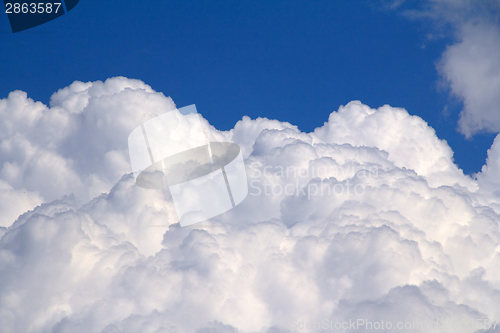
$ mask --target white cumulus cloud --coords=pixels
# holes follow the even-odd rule
[[[460,114],[459,127],[460,131],[469,137],[479,132],[484,131],[496,133],[500,132],[500,26],[491,24],[473,24],[469,23],[460,28],[460,41],[455,44],[448,46],[442,57],[439,67],[441,74],[448,83],[452,93],[463,101],[464,108]]]
[[[243,150],[248,177],[249,195],[239,206],[210,220],[187,227],[180,227],[170,193],[160,190],[148,190],[136,186],[128,161],[127,135],[146,120],[175,108],[173,101],[140,81],[120,77],[101,82],[76,82],[52,95],[50,107],[29,99],[24,92],[16,91],[0,101],[0,207],[3,226],[0,230],[0,325],[2,332],[102,333],[227,332],[319,332],[321,328],[346,332],[355,321],[358,331],[370,331],[370,325],[421,325],[421,332],[448,332],[444,325],[454,325],[453,332],[493,332],[494,321],[500,320],[500,229],[500,201],[488,179],[498,173],[498,143],[493,144],[486,167],[476,180],[464,174],[453,162],[453,151],[421,118],[387,105],[375,110],[355,100],[331,114],[327,122],[312,133],[302,133],[294,125],[264,118],[243,118],[229,132],[207,127],[212,140],[236,142]]]
[[[471,0],[426,0],[418,3],[411,9],[404,9],[406,2],[402,1],[393,1],[391,7],[401,9],[404,15],[410,18],[431,22],[429,35],[430,39],[446,36],[452,37],[453,41],[446,49],[437,63],[437,69],[445,86],[453,96],[463,103],[463,108],[459,117],[458,130],[468,138],[478,133],[485,132],[496,133],[500,132],[500,57],[500,2],[496,0],[475,1]]]

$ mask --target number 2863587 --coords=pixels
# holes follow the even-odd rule
[[[61,3],[52,3],[6,3],[6,14],[27,14],[29,13],[34,14],[36,13],[41,14],[47,13],[45,14],[57,13],[60,9]]]

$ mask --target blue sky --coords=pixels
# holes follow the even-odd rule
[[[478,172],[485,161],[486,153],[494,138],[494,134],[479,134],[467,139],[456,130],[461,103],[450,95],[447,89],[439,88],[440,77],[435,67],[447,45],[453,43],[452,34],[446,34],[430,41],[428,37],[434,28],[430,22],[410,20],[403,15],[401,10],[388,10],[378,1],[214,1],[203,3],[196,1],[98,1],[82,0],[70,13],[48,23],[16,34],[11,33],[6,14],[0,15],[0,98],[6,97],[10,91],[18,89],[28,92],[29,97],[47,103],[52,93],[76,80],[85,81],[104,80],[115,75],[139,79],[174,99],[178,107],[196,103],[199,112],[219,129],[230,129],[242,116],[274,118],[292,123],[304,131],[310,131],[326,122],[329,114],[352,100],[359,100],[373,108],[386,104],[407,109],[410,114],[420,116],[435,129],[439,138],[447,140],[455,154],[455,162],[467,173]]]

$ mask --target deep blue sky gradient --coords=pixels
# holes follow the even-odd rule
[[[29,97],[47,104],[52,93],[76,80],[85,81],[103,80],[115,76],[124,76],[141,80],[174,99],[178,107],[196,103],[198,111],[216,127],[223,130],[230,129],[243,116],[272,118],[289,122],[308,132],[326,122],[329,114],[352,100],[360,100],[372,108],[386,104],[405,108],[412,114],[420,116],[436,130],[439,138],[447,140],[455,153],[455,161],[467,173],[478,172],[485,161],[487,151],[495,135],[477,135],[469,141],[456,131],[460,102],[449,97],[448,91],[438,88],[439,77],[435,65],[447,45],[453,42],[449,37],[428,41],[426,37],[431,28],[422,23],[408,20],[398,12],[385,10],[378,1],[183,1],[81,0],[71,12],[51,22],[16,34],[11,33],[6,13],[0,13],[0,98],[6,97],[10,91],[18,89],[28,92]],[[449,116],[442,113],[447,105]]]

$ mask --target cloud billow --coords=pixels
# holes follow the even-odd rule
[[[250,184],[263,190],[258,196],[251,193],[239,206],[206,222],[180,228],[170,192],[137,187],[128,162],[127,135],[143,122],[176,107],[172,100],[140,81],[120,77],[100,82],[76,82],[52,95],[50,107],[30,99],[19,90],[0,101],[0,192],[3,227],[0,231],[0,324],[3,332],[135,332],[287,332],[328,330],[356,322],[358,331],[368,331],[375,325],[421,325],[422,331],[446,331],[445,325],[455,325],[455,332],[475,332],[500,319],[499,226],[500,202],[493,187],[467,176],[453,163],[453,151],[421,118],[387,105],[375,110],[355,100],[331,114],[326,124],[310,133],[300,132],[296,126],[275,120],[242,118],[230,131],[218,131],[204,120],[210,141],[233,142],[241,147]],[[364,191],[311,193],[313,183],[344,190],[349,182]],[[492,175],[497,168],[492,157],[483,176]],[[288,186],[296,191],[278,193],[276,189]],[[265,186],[276,191],[265,196]]]

